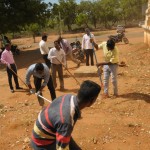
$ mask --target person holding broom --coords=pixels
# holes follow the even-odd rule
[[[90,107],[96,100],[101,90],[101,87],[96,83],[92,81],[88,80],[85,80],[81,85],[79,90],[78,91],[77,95],[69,94],[64,95],[57,98],[50,104],[40,112],[36,121],[32,132],[31,145],[34,150],[81,150],[77,143],[73,140],[72,135],[73,130],[77,120],[81,118],[81,110],[87,107]]]
[[[118,96],[118,92],[117,77],[118,68],[119,58],[119,54],[118,49],[115,45],[115,42],[111,39],[107,39],[109,40],[105,41],[98,45],[93,41],[94,44],[97,49],[100,48],[104,49],[103,50],[104,58],[105,61],[100,63],[96,63],[97,67],[102,66],[103,66],[104,76],[104,93],[103,98],[108,98],[109,96],[109,77],[111,76],[113,88],[113,93],[114,97],[117,97]]]
[[[58,40],[58,44],[59,43],[61,48],[64,50],[66,57],[66,67],[68,68],[67,64],[67,60],[71,59],[73,62],[77,64],[77,67],[80,67],[80,63],[82,63],[80,61],[73,57],[73,53],[72,52],[73,50],[69,42],[67,42],[69,41],[65,39],[60,36],[59,35],[57,42]]]
[[[12,76],[13,76],[15,84],[17,90],[23,89],[23,88],[19,86],[18,78],[17,73],[17,69],[15,61],[13,55],[11,51],[11,43],[6,43],[5,45],[5,49],[2,53],[1,58],[1,62],[7,66],[6,71],[7,69],[8,81],[10,89],[11,92],[14,93],[14,88],[12,82]]]
[[[44,100],[39,97],[38,95],[42,95],[42,92],[46,85],[48,87],[51,97],[51,98],[53,101],[56,97],[55,89],[54,88],[52,78],[50,74],[49,69],[47,65],[43,63],[37,63],[35,64],[30,65],[28,69],[27,70],[25,79],[26,81],[27,86],[29,87],[31,95],[32,94],[34,94],[34,90],[32,88],[30,80],[30,79],[32,75],[34,79],[34,83],[36,91],[37,96],[39,103],[40,106],[44,107]],[[42,82],[43,80],[43,84]]]
[[[54,47],[50,49],[48,56],[48,58],[51,62],[52,75],[54,87],[56,88],[57,87],[56,78],[56,72],[58,72],[58,75],[60,83],[60,89],[62,92],[65,88],[64,87],[63,70],[63,65],[67,66],[66,65],[66,59],[64,50],[61,49],[58,41],[54,41]]]

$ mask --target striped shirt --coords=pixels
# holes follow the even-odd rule
[[[71,136],[72,130],[73,132],[73,128],[77,120],[80,116],[80,112],[77,101],[77,97],[70,94],[66,95],[65,95],[58,98],[49,105],[39,113],[38,118],[35,123],[34,126],[34,128],[32,134],[32,140],[36,145],[41,147],[53,144],[55,141],[56,145],[56,149],[59,150],[68,150],[69,148],[69,144]]]

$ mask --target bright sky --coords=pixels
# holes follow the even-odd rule
[[[60,0],[42,0],[45,1],[47,4],[48,2],[55,3],[56,3]],[[80,3],[81,0],[76,0],[77,3]]]

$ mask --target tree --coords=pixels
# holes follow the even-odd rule
[[[125,25],[127,24],[127,20],[131,20],[129,21],[136,20],[140,20],[142,17],[142,12],[141,14],[142,10],[142,5],[145,3],[147,3],[147,0],[131,0],[133,1],[127,0],[120,0],[119,6],[121,10],[120,15],[121,13],[122,18],[124,21]]]
[[[77,15],[76,18],[76,24],[80,26],[83,25],[87,27],[88,27],[88,15],[83,13],[81,13]]]
[[[47,11],[47,9],[48,5],[40,0],[22,0],[24,1],[18,0],[0,0],[2,1],[0,4],[0,19],[2,23],[0,30],[2,33],[9,32],[15,32],[20,30],[20,29],[28,24],[34,23],[38,23],[44,25],[45,17],[48,15],[49,11]]]
[[[33,37],[34,43],[36,42],[35,39],[36,35],[38,34],[41,29],[39,25],[40,24],[34,23],[32,24],[31,24],[28,26],[26,26],[27,31],[31,32]]]
[[[74,22],[75,22],[76,15],[76,11],[77,3],[76,5],[75,0],[59,0],[59,5],[60,3],[59,7],[59,11],[61,15],[62,20],[63,18],[64,24],[65,25],[67,26],[69,31],[73,30],[72,29],[72,27],[71,27]]]
[[[101,10],[100,16],[101,20],[104,24],[105,28],[109,28],[118,20],[119,16],[118,10],[119,6],[118,8],[119,5],[118,0],[101,0],[99,3],[100,7],[101,5],[101,9],[100,12]]]

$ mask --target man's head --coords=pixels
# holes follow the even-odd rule
[[[88,80],[84,81],[81,85],[77,95],[78,99],[79,108],[82,109],[86,107],[90,107],[96,100],[98,96],[99,92],[100,94],[101,88],[97,83],[96,83],[92,81]]]
[[[107,46],[108,50],[113,50],[115,46],[115,42],[111,39],[107,40]]]
[[[54,45],[57,50],[60,50],[60,46],[58,41],[56,41],[58,40],[54,41]]]
[[[11,50],[11,43],[6,43],[5,46],[6,50]]]
[[[89,28],[85,28],[85,32],[88,36],[90,33],[90,29]]]
[[[61,42],[63,38],[60,36],[59,36],[57,40],[59,44]]]
[[[36,73],[37,71],[39,74],[43,74],[44,70],[44,67],[42,63],[37,63],[35,66]]]
[[[47,41],[47,35],[43,35],[42,38],[42,40]]]

